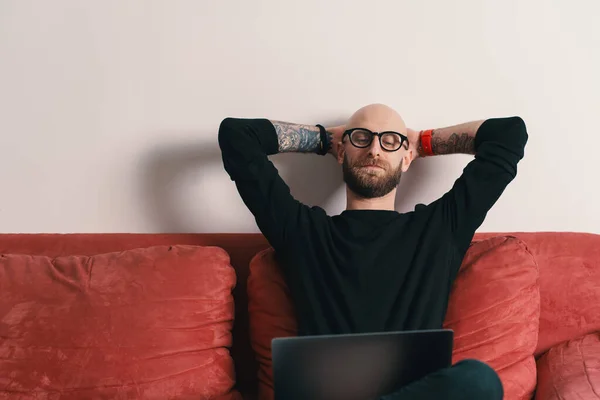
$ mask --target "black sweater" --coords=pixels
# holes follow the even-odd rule
[[[303,204],[292,197],[288,188],[267,156],[278,152],[278,141],[274,127],[268,119],[224,119],[220,126],[219,141],[225,169],[235,183],[244,202],[255,217],[258,226],[275,251],[295,305],[300,335],[355,333],[440,328],[444,319],[451,287],[473,236],[488,212],[517,172],[517,164],[522,157],[528,137],[525,124],[520,117],[487,119],[480,127],[475,138],[476,154],[449,191],[429,205],[418,205],[415,210],[407,213],[383,210],[347,210],[336,216],[328,216],[322,208]]]

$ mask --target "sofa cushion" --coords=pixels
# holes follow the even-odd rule
[[[504,385],[507,399],[530,398],[535,387],[536,372],[533,354],[536,345],[539,316],[539,295],[537,267],[533,258],[521,241],[512,237],[495,237],[472,244],[468,251],[451,293],[445,326],[455,330],[454,362],[466,358],[475,358],[487,362],[499,373]],[[267,249],[257,254],[251,262],[248,286],[251,342],[259,364],[259,399],[264,400],[273,399],[273,388],[270,345],[272,338],[296,336],[297,328],[292,301],[283,277],[278,268],[273,249]]]
[[[538,282],[538,270],[535,260],[524,244],[519,239],[512,237],[496,237],[473,243],[466,254],[452,290],[445,320],[444,327],[455,331],[453,358],[454,363],[464,359],[477,359],[485,362],[495,369],[503,383],[506,400],[531,399],[536,385],[536,367],[534,355],[538,337],[540,306],[540,298]]]
[[[536,395],[536,400],[576,400],[598,399],[600,392],[600,331],[599,333],[589,334],[554,346],[537,361],[538,383]]]
[[[591,333],[600,331],[600,234],[577,232],[519,232],[513,234],[525,243],[534,256],[540,272],[540,329],[535,356],[539,357],[555,345]],[[492,233],[479,233],[475,236],[480,239],[499,235]]]
[[[297,335],[297,325],[293,303],[285,281],[279,269],[273,249],[265,249],[257,254],[250,262],[250,274],[247,282],[250,337],[252,347],[259,365],[257,374],[258,382],[258,400],[272,400],[274,396],[273,390],[271,347],[271,340],[276,337],[291,337]]]
[[[0,398],[45,397],[52,395],[65,399],[94,398],[138,398],[159,399],[170,398],[233,399],[239,396],[232,388],[234,384],[233,362],[229,354],[234,306],[231,292],[235,284],[235,274],[225,250],[213,247],[179,246],[158,246],[90,256],[64,256],[55,258],[13,254],[0,254]]]

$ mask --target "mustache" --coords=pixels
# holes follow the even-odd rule
[[[387,163],[381,161],[373,160],[368,160],[363,162],[355,164],[355,167],[360,167],[375,166],[387,169]]]

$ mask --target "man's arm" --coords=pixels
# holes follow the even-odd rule
[[[316,153],[320,148],[321,144],[319,128],[316,126],[297,124],[279,121],[271,120],[277,134],[278,144],[278,153],[289,152]]]
[[[218,138],[225,170],[234,182],[243,201],[254,216],[260,230],[276,250],[285,244],[289,234],[297,229],[297,224],[310,209],[292,197],[289,189],[267,156],[282,152],[317,152],[320,148],[320,131],[317,127],[260,119],[225,118],[220,125]]]
[[[485,120],[479,120],[442,128],[434,129],[431,134],[431,144],[434,155],[457,154],[475,154],[475,138],[478,130]],[[425,156],[419,139],[418,156]]]
[[[496,202],[510,182],[517,176],[517,165],[524,155],[524,150],[528,137],[525,122],[517,116],[505,118],[495,118],[470,122],[445,128],[433,130],[431,140],[432,150],[435,155],[461,153],[475,155],[475,159],[465,167],[462,174],[455,182],[452,188],[437,202],[454,235],[455,240],[460,249],[464,249],[468,246],[476,230],[482,223],[487,213]],[[419,146],[419,155],[423,154],[422,146]]]

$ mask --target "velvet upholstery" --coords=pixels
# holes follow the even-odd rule
[[[47,234],[0,234],[0,254],[16,253],[54,257],[73,255],[92,255],[162,245],[178,245],[216,246],[225,250],[230,255],[230,262],[236,271],[237,282],[233,292],[235,304],[235,317],[233,329],[233,344],[231,352],[235,365],[236,389],[242,393],[245,399],[254,399],[256,391],[256,374],[257,364],[249,342],[246,285],[249,261],[258,252],[268,247],[266,239],[261,234],[138,234],[120,233],[98,234]]]
[[[600,235],[584,233],[562,232],[532,232],[513,234],[525,243],[532,253],[539,267],[540,273],[540,325],[538,343],[535,355],[540,356],[556,344],[591,333],[600,331]],[[475,235],[477,240],[495,235],[488,233]]]
[[[540,276],[540,327],[535,355],[538,359],[554,346],[600,330],[600,235],[571,232],[517,232],[513,233],[502,233],[516,236],[526,244],[538,264]],[[90,255],[160,245],[184,244],[221,247],[229,254],[237,275],[237,283],[234,289],[235,315],[231,353],[234,359],[236,374],[236,388],[242,393],[245,400],[256,399],[257,375],[257,365],[249,338],[248,304],[246,290],[250,259],[259,252],[269,247],[264,237],[259,233],[221,234],[136,234],[118,233],[84,234],[51,234],[0,234],[0,254],[17,253],[55,257],[63,255]],[[500,235],[500,233],[477,233],[474,239],[479,240]]]
[[[466,255],[452,290],[444,327],[455,330],[453,363],[466,359],[475,359],[483,361],[496,370],[503,384],[505,399],[510,400],[530,399],[536,387],[536,366],[533,354],[537,345],[540,313],[539,273],[537,264],[529,250],[523,242],[513,237],[497,237],[473,243]]]
[[[600,398],[600,333],[597,332],[564,342],[553,347],[537,361],[538,381],[536,400],[595,400]]]
[[[276,259],[274,250],[270,248],[259,252],[250,262],[250,273],[247,285],[248,290],[249,332],[251,343],[259,365],[257,374],[258,384],[258,400],[272,400],[274,396],[274,389],[272,369],[271,346],[271,340],[276,337],[292,337],[297,335],[297,326],[295,310],[289,291]]]
[[[242,397],[233,388],[235,381],[233,362],[229,352],[232,341],[231,329],[234,315],[232,290],[235,285],[236,277],[226,252],[214,247],[178,246],[162,246],[89,256],[62,256],[57,258],[15,254],[0,254],[0,398],[20,398],[24,397],[73,399],[88,398],[133,398],[162,399],[166,398],[237,399]]]

